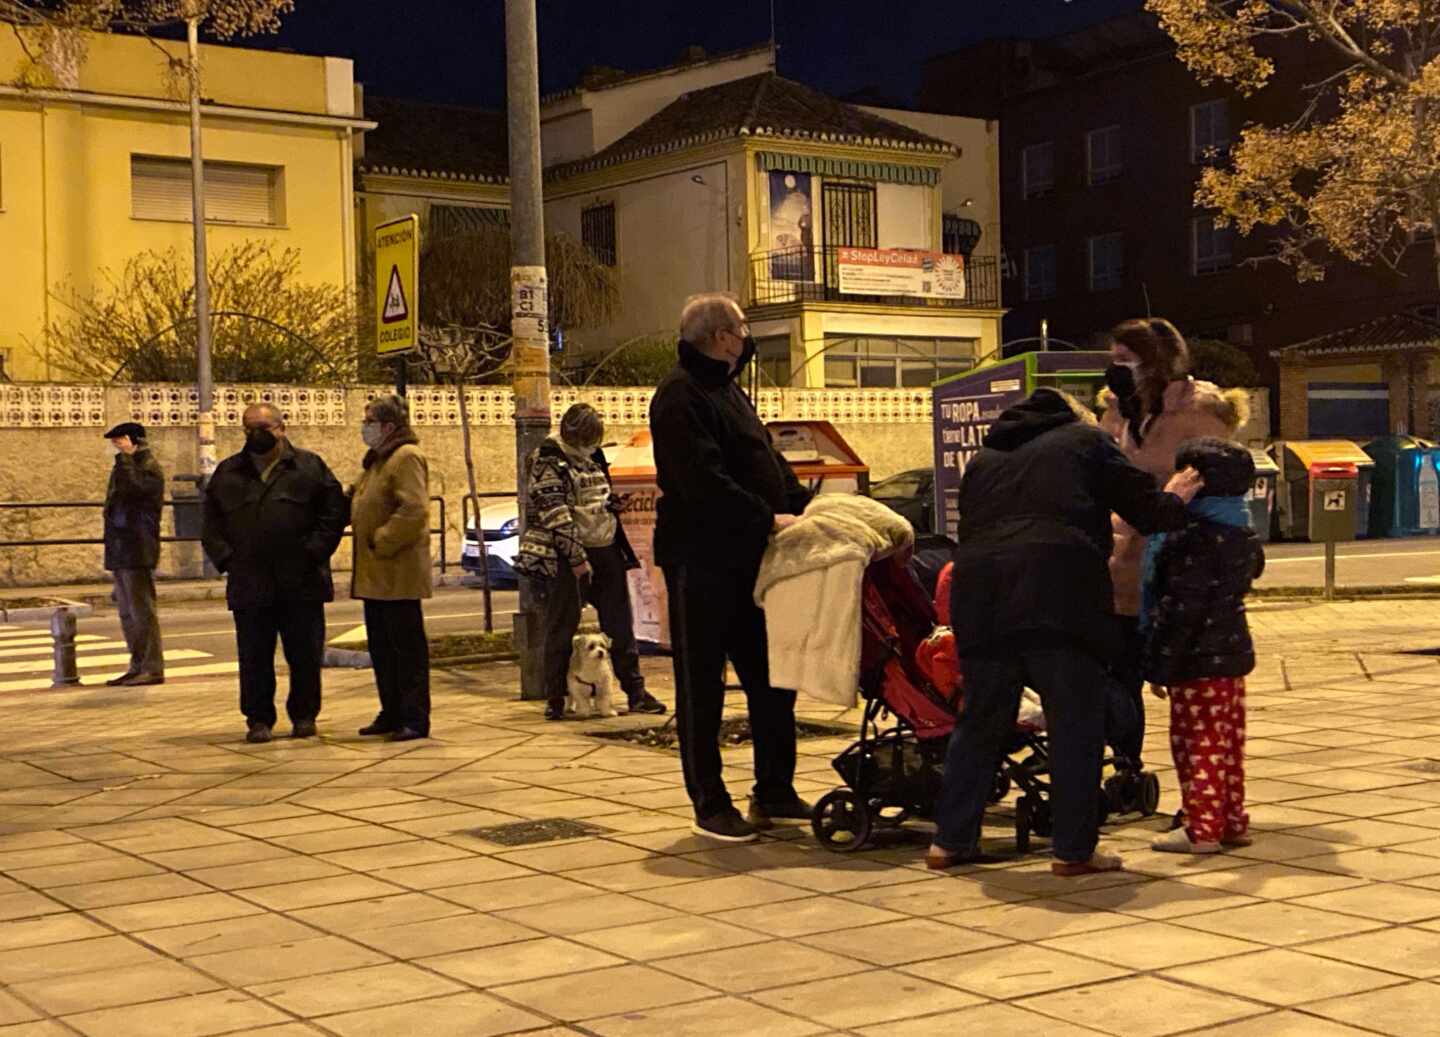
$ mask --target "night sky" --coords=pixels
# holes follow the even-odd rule
[[[995,36],[1052,36],[1142,6],[1139,0],[774,0],[780,73],[841,97],[867,88],[894,102],[910,103],[924,58]],[[298,0],[279,37],[244,41],[249,45],[287,47],[301,52],[350,57],[356,61],[356,78],[374,93],[392,96],[499,108],[504,100],[503,0]],[[575,85],[585,68],[603,64],[635,71],[673,63],[688,44],[699,44],[713,54],[761,43],[770,36],[770,0],[538,0],[542,94]]]

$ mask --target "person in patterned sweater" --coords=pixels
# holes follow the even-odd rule
[[[1207,436],[1182,442],[1176,457],[1176,467],[1192,466],[1202,474],[1206,486],[1188,507],[1189,517],[1184,530],[1151,538],[1143,558],[1141,628],[1145,637],[1144,672],[1156,694],[1171,700],[1171,746],[1182,793],[1184,825],[1155,840],[1152,848],[1166,852],[1207,854],[1250,843],[1244,802],[1245,678],[1255,667],[1254,650],[1246,616],[1245,597],[1265,566],[1263,548],[1251,527],[1246,495],[1254,481],[1254,460],[1245,446]]]
[[[544,588],[544,662],[547,697],[546,720],[565,719],[567,669],[584,602],[595,605],[603,632],[611,641],[611,655],[616,676],[634,713],[663,714],[666,707],[647,692],[639,664],[627,572],[640,566],[618,518],[622,502],[613,494],[606,459],[600,447],[604,434],[603,420],[590,404],[578,403],[563,415],[558,436],[551,436],[530,456],[526,524],[516,568]]]

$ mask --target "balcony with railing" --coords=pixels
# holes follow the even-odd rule
[[[916,307],[999,309],[1001,296],[999,261],[994,257],[948,257],[962,262],[963,291],[952,295],[906,294],[902,291],[875,293],[841,289],[840,255],[842,246],[810,247],[752,253],[749,272],[749,303],[753,306],[780,305],[797,302],[834,301]],[[917,281],[923,290],[925,283]]]

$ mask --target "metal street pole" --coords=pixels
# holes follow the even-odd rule
[[[523,531],[528,493],[526,460],[551,431],[548,347],[548,315],[543,223],[536,16],[534,0],[505,0],[509,161],[511,196],[511,243],[512,361],[515,414],[518,513]],[[521,660],[521,699],[546,698],[543,676],[543,638],[537,599],[528,579],[521,578],[519,611],[514,620],[515,646]]]
[[[202,488],[216,467],[215,429],[213,407],[213,385],[211,359],[211,316],[207,264],[204,173],[201,128],[200,70],[198,40],[199,17],[192,14],[187,20],[190,134],[192,186],[192,217],[194,241],[195,293],[197,328],[197,358],[198,432],[197,459]]]

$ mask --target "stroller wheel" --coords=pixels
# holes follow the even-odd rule
[[[1032,798],[1028,793],[1020,797],[1016,804],[1015,813],[1015,838],[1017,854],[1027,854],[1030,850],[1030,837],[1032,829]]]
[[[1001,802],[1011,791],[1011,782],[1008,776],[1001,772],[997,772],[991,793],[990,801],[992,804]]]
[[[1141,777],[1139,796],[1140,801],[1139,806],[1143,815],[1149,816],[1157,813],[1160,797],[1160,787],[1158,775],[1146,772]]]
[[[1106,778],[1102,785],[1102,793],[1107,805],[1107,813],[1115,815],[1126,813],[1127,788],[1125,775],[1117,773]]]
[[[825,848],[834,852],[851,852],[861,849],[868,841],[873,827],[869,807],[850,789],[837,789],[822,797],[813,809],[812,828],[817,839]]]
[[[1035,834],[1047,839],[1053,834],[1053,817],[1050,803],[1046,801],[1040,801],[1033,807],[1032,824]]]

